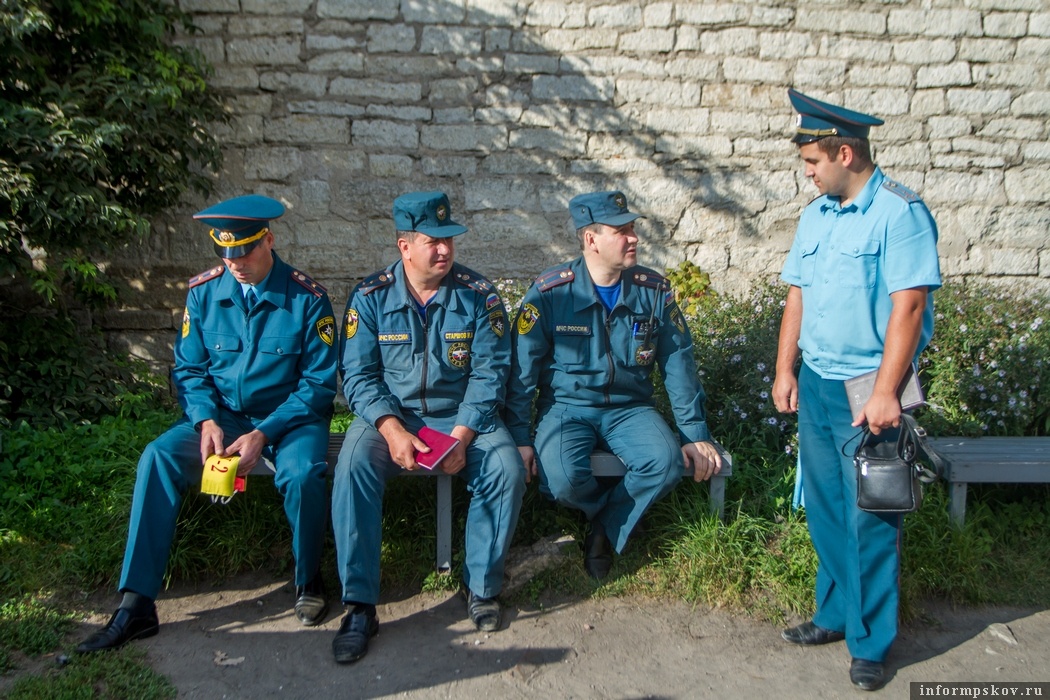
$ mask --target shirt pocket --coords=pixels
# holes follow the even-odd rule
[[[300,338],[296,336],[265,336],[259,339],[258,345],[260,353],[268,356],[296,358],[301,352]]]
[[[879,240],[867,240],[851,245],[847,244],[839,256],[838,271],[837,279],[840,286],[852,288],[873,288],[876,282],[880,244]]]
[[[554,329],[553,348],[554,363],[565,368],[572,368],[584,366],[589,362],[593,331],[589,325],[562,325],[556,324]]]
[[[204,345],[210,354],[216,354],[220,355],[224,353],[239,352],[242,350],[242,342],[240,336],[236,335],[211,331],[203,331],[202,334]]]
[[[799,253],[800,257],[799,261],[801,286],[807,287],[812,285],[815,272],[817,259],[816,254],[819,244],[818,242],[813,242],[802,247]]]

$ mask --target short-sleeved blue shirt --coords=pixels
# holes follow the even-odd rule
[[[811,202],[804,211],[781,276],[784,281],[802,289],[803,313],[799,345],[804,362],[825,379],[845,379],[879,368],[892,306],[891,293],[924,286],[931,293],[942,285],[937,252],[937,228],[934,219],[918,195],[886,177],[877,167],[864,188],[848,206],[841,207],[841,198],[825,195]],[[927,298],[917,356],[928,343],[933,331],[933,296]]]

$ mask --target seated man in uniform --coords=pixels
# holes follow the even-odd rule
[[[128,539],[118,588],[124,597],[107,625],[77,646],[78,653],[117,648],[132,640],[153,636],[160,630],[154,602],[165,573],[180,506],[187,491],[201,482],[204,464],[212,455],[239,456],[238,474],[247,474],[264,455],[275,464],[275,478],[292,530],[296,590],[295,615],[304,626],[321,623],[328,608],[319,571],[326,519],[326,458],[329,425],[336,386],[335,322],[325,289],[277,257],[269,222],[284,214],[284,206],[269,197],[249,195],[228,200],[196,214],[194,218],[211,227],[210,236],[223,263],[190,280],[181,332],[176,340],[173,378],[183,415],[170,429],[148,445],[140,459],[134,489]]]
[[[347,432],[335,471],[332,508],[343,601],[349,609],[332,644],[337,663],[352,663],[366,654],[370,637],[378,631],[376,607],[379,598],[382,502],[386,481],[404,469],[418,469],[417,453],[430,451],[418,434],[424,426],[454,436],[460,443],[435,467],[447,474],[461,474],[472,496],[466,523],[464,582],[469,617],[480,630],[491,631],[500,628],[501,608],[496,596],[501,592],[505,559],[515,529],[525,486],[525,473],[518,452],[500,416],[510,362],[510,347],[505,308],[491,282],[454,261],[454,241],[468,229],[452,220],[448,197],[440,192],[418,192],[396,198],[393,209],[400,260],[366,279],[353,290],[347,305],[341,355],[344,392],[355,418]]]
[[[557,502],[583,511],[591,524],[584,546],[585,568],[597,580],[609,575],[613,549],[621,553],[633,528],[651,504],[671,491],[682,476],[684,464],[693,465],[695,481],[706,480],[721,469],[721,460],[710,438],[704,407],[706,396],[697,376],[691,336],[667,280],[654,271],[637,265],[636,213],[630,212],[621,191],[582,194],[569,201],[570,214],[583,252],[579,258],[544,272],[524,296],[514,332],[514,363],[506,403],[506,420],[530,474],[539,473],[541,491]],[[627,475],[611,489],[604,488],[590,471],[590,454],[597,446],[610,451],[626,463]],[[655,363],[662,371],[678,429],[677,437],[654,407],[651,374]],[[535,439],[530,433],[530,415],[537,386]]]

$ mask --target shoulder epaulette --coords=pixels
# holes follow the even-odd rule
[[[551,269],[540,276],[534,281],[538,291],[543,292],[556,287],[570,282],[574,280],[574,272],[566,266],[562,266]]]
[[[913,191],[897,182],[887,178],[882,182],[882,187],[897,195],[909,203],[921,201],[921,198]]]
[[[188,288],[192,288],[204,283],[218,278],[224,273],[226,269],[224,265],[219,265],[188,279]]]
[[[670,290],[670,282],[664,277],[658,273],[649,269],[643,268],[633,273],[633,282],[643,286],[665,290]]]
[[[466,286],[481,294],[487,294],[493,289],[493,285],[489,281],[473,272],[465,269],[459,269],[453,275],[457,282]]]
[[[326,293],[327,289],[303,273],[297,270],[292,270],[291,275],[292,279],[312,293],[317,297],[321,297]]]
[[[358,287],[359,291],[366,296],[377,289],[390,285],[394,282],[394,275],[388,270],[384,270],[374,274],[362,281]]]

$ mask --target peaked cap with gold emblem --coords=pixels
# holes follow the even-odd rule
[[[266,196],[253,194],[236,197],[224,201],[197,213],[193,218],[211,227],[210,235],[217,253],[221,258],[234,259],[247,255],[256,247],[269,231],[269,222],[285,214],[285,207],[278,201]]]

